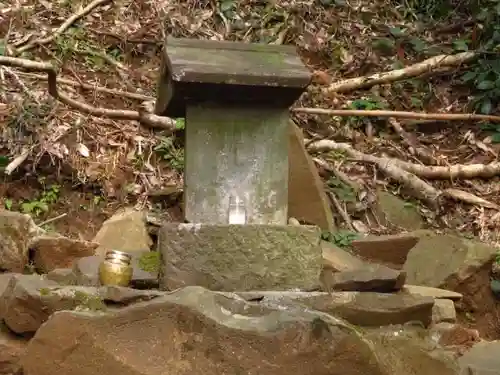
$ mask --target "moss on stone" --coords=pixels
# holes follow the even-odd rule
[[[152,273],[158,273],[160,268],[160,253],[157,251],[150,251],[152,252],[147,252],[140,257],[139,260],[139,267],[144,271]]]
[[[88,294],[84,292],[80,291],[75,291],[74,293],[76,302],[77,302],[79,307],[87,308],[92,311],[102,311],[106,310],[106,306],[103,300],[99,296]]]

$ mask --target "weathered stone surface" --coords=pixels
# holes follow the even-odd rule
[[[47,273],[46,278],[49,280],[54,281],[61,285],[78,285],[76,276],[71,268],[57,268]]]
[[[377,192],[377,215],[381,223],[385,225],[389,225],[391,224],[410,231],[413,230],[417,230],[423,228],[425,222],[415,206],[409,204],[402,199],[388,192],[379,189]]]
[[[403,266],[406,260],[408,252],[418,243],[419,238],[411,233],[407,234],[388,235],[376,236],[370,235],[363,238],[354,240],[351,245],[353,250],[353,253],[367,260],[399,268]]]
[[[435,287],[441,287],[446,288],[450,285],[455,286],[475,273],[481,268],[491,263],[497,253],[497,249],[480,242],[472,240],[450,233],[435,233],[429,230],[412,232],[420,238],[419,242],[409,253],[403,269],[407,272],[407,282],[411,284]]]
[[[100,286],[98,271],[99,264],[103,259],[99,256],[89,257],[81,258],[74,263],[72,272],[76,280],[76,285],[91,286]],[[133,268],[133,273],[130,286],[143,289],[148,288],[153,288],[158,287],[158,272],[148,272],[142,269],[139,264],[141,256],[146,252],[137,252],[131,253],[132,257],[131,264]]]
[[[21,369],[20,361],[22,356],[25,355],[28,342],[28,340],[12,334],[4,324],[0,322],[0,375],[11,375],[19,373]]]
[[[162,227],[159,234],[158,245],[162,260],[160,275],[160,288],[164,290],[172,290],[183,286],[198,285],[214,290],[222,291],[272,289],[283,290],[294,288],[310,288],[317,285],[322,263],[319,228],[308,226],[246,225],[218,225],[169,223]]]
[[[322,269],[320,278],[323,290],[328,291],[363,291],[386,292],[391,292],[396,291],[402,288],[405,282],[406,276],[404,272],[394,270],[382,265],[370,264],[365,264],[362,268],[346,271],[335,272],[327,268]]]
[[[288,195],[288,215],[302,222],[320,227],[322,230],[332,232],[335,230],[335,226],[333,217],[328,198],[325,192],[322,179],[319,175],[316,167],[305,147],[302,131],[294,122],[290,121],[289,140],[289,150],[288,154],[289,160]]]
[[[7,326],[16,333],[22,334],[35,332],[48,318],[53,312],[62,310],[85,309],[93,311],[101,311],[106,310],[106,302],[124,305],[157,297],[162,293],[155,291],[145,291],[113,286],[108,286],[99,288],[79,286],[60,286],[55,282],[44,278],[38,275],[13,275],[8,287],[0,299],[0,318],[3,318]]]
[[[73,239],[61,236],[54,236],[43,235],[34,238],[30,243],[30,250],[32,250],[34,255],[33,261],[36,269],[43,273],[47,273],[57,268],[65,268],[70,267],[76,259],[87,256],[92,256],[99,244],[92,242]]]
[[[17,275],[14,273],[1,273],[0,276],[0,297],[4,293],[8,286],[12,277],[12,276]]]
[[[0,210],[0,271],[22,272],[28,263],[28,251],[29,243],[33,237],[43,234],[43,230],[37,226],[29,215],[4,210]]]
[[[323,264],[324,267],[331,269],[335,271],[350,271],[361,268],[365,266],[365,262],[354,256],[348,252],[340,248],[329,242],[325,241],[321,241]]]
[[[476,375],[500,375],[500,341],[487,342],[483,341],[475,345],[458,360],[462,370],[461,375],[467,375],[471,374]]]
[[[92,241],[100,244],[94,254],[104,256],[105,252],[109,250],[118,250],[128,252],[137,252],[148,251],[152,245],[152,241],[147,230],[146,219],[146,213],[137,211],[132,208],[128,208],[118,212],[109,219],[103,223],[101,228]]]
[[[335,292],[331,293],[319,292],[280,292],[272,291],[264,292],[254,291],[252,292],[235,292],[241,297],[249,301],[259,302],[263,304],[277,304],[292,307],[297,304],[301,304],[309,308],[327,313],[344,319],[353,324],[363,326],[381,326],[418,321],[426,326],[431,323],[434,300],[429,297],[421,297],[398,294],[389,294],[365,292]]]
[[[430,350],[425,340],[416,335],[395,334],[394,330],[374,331],[365,334],[339,319],[301,307],[284,309],[279,307],[248,303],[234,296],[226,296],[197,287],[187,287],[151,301],[126,308],[113,314],[94,314],[87,312],[64,311],[55,313],[37,332],[29,344],[27,354],[23,359],[24,375],[87,375],[119,373],[123,375],[163,375],[167,370],[169,375],[203,374],[208,375],[235,374],[262,375],[404,375],[425,374],[456,375],[456,365],[440,352]]]
[[[462,294],[453,291],[437,288],[422,286],[407,284],[405,284],[401,291],[407,293],[415,295],[426,296],[434,298],[447,299],[454,301],[458,301],[462,299]]]
[[[435,299],[432,316],[432,322],[435,324],[443,322],[455,323],[457,318],[456,313],[454,302],[452,300],[444,299]]]

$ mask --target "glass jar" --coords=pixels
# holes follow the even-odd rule
[[[100,263],[98,272],[101,285],[109,285],[128,286],[132,278],[133,273],[133,269],[131,265],[131,260],[132,258],[130,254],[116,250],[111,250],[106,252],[104,260]]]

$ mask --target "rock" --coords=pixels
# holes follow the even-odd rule
[[[133,208],[129,208],[120,211],[104,222],[101,228],[92,241],[97,242],[100,246],[96,249],[95,254],[100,256],[104,256],[105,252],[109,250],[118,250],[126,252],[138,252],[149,251],[152,244],[147,228],[146,221],[146,214],[142,212],[134,210]]]
[[[456,292],[438,288],[429,287],[406,284],[402,287],[402,292],[403,292],[415,295],[426,296],[433,297],[431,298],[448,299],[454,301],[458,301],[462,299],[462,294]]]
[[[125,308],[112,314],[98,314],[76,311],[63,311],[55,313],[37,332],[29,344],[27,353],[22,362],[24,375],[80,375],[111,374],[119,371],[121,375],[162,375],[167,371],[169,375],[203,374],[208,375],[235,374],[262,375],[395,375],[431,374],[455,375],[457,368],[443,352],[429,350],[425,340],[417,335],[397,334],[392,330],[373,331],[366,334],[339,319],[304,308],[287,309],[250,303],[234,296],[226,296],[197,287],[187,287],[148,302]]]
[[[45,277],[49,280],[54,281],[61,285],[78,285],[77,278],[73,272],[73,270],[69,268],[58,268],[49,272]]]
[[[358,256],[370,261],[384,264],[390,267],[394,267],[400,269],[404,264],[406,260],[408,252],[418,243],[419,239],[418,237],[411,234],[398,234],[396,235],[392,235],[374,236],[370,235],[360,239],[353,240],[351,244],[353,253]]]
[[[432,287],[439,287],[447,289],[454,290],[456,286],[475,273],[481,268],[486,266],[491,267],[491,263],[497,253],[497,249],[480,242],[472,240],[450,233],[439,234],[428,230],[412,232],[420,238],[419,242],[409,253],[403,269],[407,272],[407,283]]]
[[[17,275],[14,273],[1,273],[0,276],[0,296],[3,295],[3,294],[8,287],[10,282],[10,279],[15,275]]]
[[[460,356],[464,354],[468,350],[477,343],[481,341],[478,330],[470,329],[458,324],[442,322],[432,326],[430,330],[430,334],[438,344],[450,350],[452,350]]]
[[[383,225],[387,226],[391,224],[407,230],[409,231],[416,230],[423,228],[425,223],[416,206],[412,205],[396,196],[380,189],[377,192],[377,205],[376,209],[379,220]]]
[[[110,302],[116,308],[116,304],[125,305],[155,298],[163,293],[155,291],[144,291],[114,286],[99,287],[67,286],[60,286],[56,282],[45,279],[38,275],[15,275],[11,279],[8,287],[0,299],[0,316],[12,331],[19,334],[33,333],[45,322],[52,313],[62,310],[84,309],[92,311],[103,311],[107,309],[106,302]]]
[[[328,198],[325,192],[322,179],[319,175],[316,167],[304,145],[302,130],[293,122],[290,122],[289,151],[288,214],[294,218],[301,222],[320,227],[324,231],[332,232],[336,230],[333,217]]]
[[[98,245],[97,243],[73,239],[61,236],[56,237],[45,235],[34,238],[30,243],[30,249],[34,255],[33,261],[36,269],[42,273],[47,273],[57,268],[64,268],[71,267],[73,261],[79,258],[93,255]]]
[[[180,287],[192,285],[199,285],[209,289],[222,291],[272,289],[283,290],[297,288],[307,289],[317,285],[322,263],[319,228],[310,226],[248,225],[234,225],[184,224],[166,223],[159,232],[158,246],[162,260],[160,275],[160,290],[173,290]]]
[[[499,341],[485,342],[480,342],[476,344],[459,359],[459,363],[462,370],[461,374],[466,375],[472,374],[475,375],[500,375],[500,339]]]
[[[4,210],[0,210],[0,271],[23,272],[28,263],[28,253],[29,243],[33,237],[45,233],[42,229],[37,226],[29,215]]]
[[[432,316],[432,320],[434,324],[442,322],[455,323],[457,318],[456,314],[455,305],[452,300],[444,299],[435,299]]]
[[[406,276],[404,272],[391,269],[382,265],[368,264],[360,268],[352,270],[335,272],[326,268],[322,270],[320,278],[323,290],[328,291],[360,291],[389,292],[397,291],[402,288],[405,282]]]
[[[278,292],[274,291],[264,292],[254,291],[256,292],[235,292],[241,297],[249,301],[258,301],[263,304],[277,304],[292,307],[296,304],[301,304],[311,309],[324,312],[344,319],[353,324],[366,327],[400,324],[419,321],[425,326],[431,324],[434,299],[427,297],[421,297],[398,294],[389,294],[365,292],[335,292],[331,293],[319,292]]]
[[[77,285],[92,286],[100,286],[98,271],[99,265],[102,260],[101,256],[94,256],[82,258],[76,261],[73,267],[73,272]],[[132,257],[131,264],[133,268],[133,273],[130,285],[135,288],[145,289],[158,287],[158,272],[148,272],[142,269],[140,265],[140,259],[146,254],[152,253],[148,251],[146,252],[141,252],[131,253]]]
[[[323,264],[324,267],[331,269],[335,271],[349,271],[361,268],[365,266],[365,262],[359,259],[348,252],[342,249],[327,241],[321,241]]]
[[[11,375],[19,373],[21,370],[21,357],[25,355],[28,343],[29,340],[13,335],[3,323],[0,326],[0,375]]]
[[[103,257],[98,256],[92,256],[90,257],[84,257],[79,259],[74,262],[72,269],[72,273],[75,280],[75,284],[83,286],[98,286],[100,285],[98,269]]]

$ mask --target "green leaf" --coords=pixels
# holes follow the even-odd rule
[[[8,165],[10,161],[9,157],[5,156],[0,156],[0,167],[4,167]]]
[[[390,28],[389,30],[392,36],[396,37],[400,37],[404,35],[404,30],[401,30],[403,29],[396,27],[392,27],[394,28]]]
[[[485,98],[481,103],[480,108],[480,112],[483,114],[489,114],[492,112],[493,106],[491,99],[487,98]]]
[[[221,12],[224,12],[232,10],[235,6],[235,4],[233,0],[226,0],[221,2],[220,7]]]
[[[495,87],[495,82],[487,80],[483,80],[485,81],[480,81],[478,85],[475,87],[479,90],[489,90]]]
[[[453,42],[453,49],[456,51],[467,51],[469,50],[468,46],[468,42],[465,40],[457,40]]]
[[[491,138],[491,142],[495,144],[500,143],[500,133],[494,133]]]
[[[386,52],[392,51],[395,47],[395,41],[391,39],[387,38],[379,38],[372,43],[373,48],[381,51]]]
[[[0,39],[0,56],[4,55],[5,53],[5,44],[6,44],[3,39]]]
[[[461,78],[464,83],[467,83],[472,81],[476,78],[477,74],[475,71],[470,71],[466,73]]]

